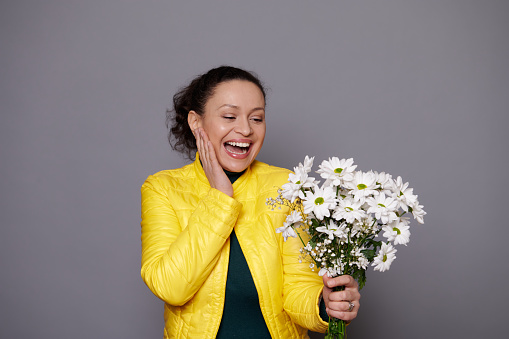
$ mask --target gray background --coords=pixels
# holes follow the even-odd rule
[[[316,156],[318,162],[330,156],[353,157],[361,170],[387,171],[410,182],[428,213],[423,226],[413,222],[410,246],[401,246],[389,272],[369,272],[359,317],[349,328],[349,338],[491,338],[504,336],[509,305],[507,250],[507,196],[509,77],[509,2],[492,0],[370,1],[55,1],[2,1],[0,11],[1,191],[0,282],[0,338],[162,338],[163,305],[145,286],[140,277],[139,188],[147,176],[159,170],[180,167],[187,162],[167,146],[164,114],[174,92],[196,75],[221,64],[230,64],[256,71],[270,88],[268,99],[268,132],[259,160],[291,168],[308,154]]]

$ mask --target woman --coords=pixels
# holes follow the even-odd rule
[[[289,171],[268,165],[255,160],[263,144],[266,126],[265,117],[265,91],[259,80],[249,72],[233,67],[223,66],[212,70],[197,78],[174,96],[174,114],[169,114],[168,123],[172,125],[170,138],[173,148],[190,155],[197,150],[196,161],[179,169],[162,171],[148,178],[142,187],[142,278],[153,293],[165,302],[165,338],[307,338],[307,330],[325,332],[327,315],[350,321],[357,316],[360,295],[355,280],[349,276],[323,279],[309,269],[309,264],[299,262],[300,240],[291,238],[284,242],[282,236],[274,232],[283,223],[288,211],[282,210],[271,211],[265,204],[267,198],[276,196],[276,189],[287,181]],[[346,286],[343,292],[331,292],[334,286]]]

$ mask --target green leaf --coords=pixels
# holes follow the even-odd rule
[[[373,261],[376,254],[376,251],[371,249],[363,249],[365,250],[361,250],[361,251],[370,263]]]
[[[362,274],[361,275],[357,281],[358,281],[359,289],[360,290],[364,287],[366,282],[366,277],[365,272],[366,271],[362,270]]]
[[[377,248],[381,247],[382,243],[381,241],[377,241],[371,238],[367,238],[365,241],[365,242],[367,245],[366,247],[369,249],[371,246],[376,252]]]
[[[313,249],[314,248],[316,247],[316,241],[313,239],[315,238],[311,239],[310,239],[309,243]]]
[[[365,270],[361,269],[357,269],[352,273],[352,277],[357,281],[359,286],[359,290],[363,288],[365,284],[366,280]]]

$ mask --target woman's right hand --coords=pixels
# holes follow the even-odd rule
[[[216,189],[232,197],[233,195],[233,188],[231,183],[218,161],[213,147],[206,133],[203,128],[198,128],[193,131],[193,133],[196,139],[196,143],[202,165],[203,168],[211,187]]]

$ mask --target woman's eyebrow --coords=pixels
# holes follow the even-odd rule
[[[220,109],[224,107],[226,107],[238,109],[241,107],[231,104],[224,104],[219,107],[217,108]]]
[[[230,104],[224,104],[219,107],[218,106],[218,110],[224,107],[234,108],[235,109],[240,109],[240,107],[236,105]],[[256,107],[252,109],[251,112],[259,110],[265,111],[265,108],[263,107]]]

